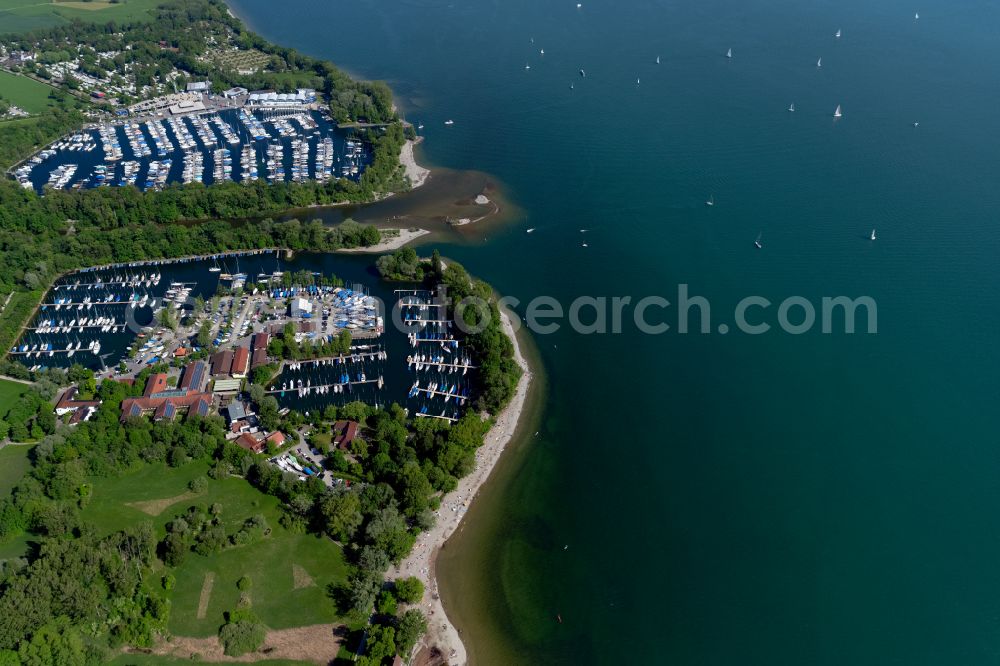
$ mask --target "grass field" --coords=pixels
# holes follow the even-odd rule
[[[98,0],[94,2],[40,2],[36,0],[0,0],[0,34],[18,33],[65,24],[75,19],[96,22],[144,20],[150,18],[151,12],[162,0],[124,0],[114,3]]]
[[[0,494],[5,495],[21,478],[30,466],[29,456],[32,446],[18,445],[8,445],[0,449]],[[4,385],[11,382],[3,382]]]
[[[13,539],[6,543],[0,544],[0,561],[22,557],[26,555],[29,551],[30,542],[36,541],[31,535],[23,535]]]
[[[48,95],[53,91],[51,87],[24,76],[17,75],[0,70],[0,96],[7,101],[18,106],[32,114],[40,113],[53,105]]]
[[[6,496],[14,485],[19,481],[30,466],[29,456],[32,446],[16,445],[8,445],[0,449],[0,496]],[[27,535],[13,539],[9,542],[0,544],[0,561],[20,557],[26,554],[31,537]],[[0,390],[5,389],[10,385],[16,386],[23,390],[24,386],[16,383],[3,381],[0,385]]]
[[[85,519],[97,525],[99,533],[107,533],[151,519],[160,537],[165,533],[165,523],[192,505],[222,504],[222,516],[228,533],[234,533],[247,518],[259,513],[265,517],[272,531],[269,537],[252,545],[228,549],[207,558],[191,553],[175,573],[176,585],[171,594],[172,606],[169,628],[174,635],[197,637],[214,636],[224,621],[223,614],[235,608],[240,595],[235,582],[246,574],[254,581],[251,595],[254,610],[265,624],[273,629],[279,629],[335,622],[337,618],[332,601],[326,596],[326,585],[346,579],[347,569],[341,549],[328,539],[289,532],[279,525],[281,510],[277,499],[259,492],[242,479],[234,478],[210,482],[205,494],[193,498],[188,492],[189,481],[207,472],[207,463],[193,462],[174,470],[162,464],[145,466],[137,472],[113,479],[95,479],[93,498],[83,513]],[[211,577],[212,583],[206,586],[206,575]],[[203,586],[206,590],[206,600],[202,602]]]
[[[28,386],[20,383],[7,380],[0,379],[0,419],[4,418],[15,401],[27,390]],[[0,467],[0,483],[2,483],[4,476],[4,471]],[[0,449],[0,457],[5,452]]]

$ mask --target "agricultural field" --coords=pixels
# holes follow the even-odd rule
[[[14,74],[4,71],[0,71],[0,98],[33,114],[41,113],[54,104],[49,97],[54,88],[24,76]]]
[[[0,0],[0,34],[19,33],[70,23],[73,19],[102,23],[110,21],[126,21],[141,20],[151,16],[150,11],[156,7],[160,0],[123,0],[119,2],[109,2],[102,0],[95,0],[91,2],[70,1],[66,2],[39,2],[32,0]]]
[[[177,583],[171,593],[172,607],[169,628],[173,635],[199,638],[215,636],[224,620],[223,614],[235,608],[240,597],[236,582],[243,576],[249,576],[254,585],[249,592],[255,612],[270,629],[279,629],[333,623],[338,619],[332,602],[326,594],[327,585],[345,580],[348,572],[341,548],[328,539],[306,534],[292,533],[279,524],[281,510],[277,498],[261,493],[240,477],[209,481],[206,492],[197,495],[188,489],[189,481],[207,474],[208,466],[203,462],[192,462],[175,469],[162,464],[147,465],[136,472],[112,479],[95,479],[92,498],[84,511],[84,518],[96,525],[100,533],[107,533],[151,519],[159,537],[166,535],[165,524],[192,506],[222,504],[221,514],[227,533],[236,532],[246,519],[257,514],[263,515],[271,530],[270,535],[251,545],[227,548],[208,557],[189,552],[183,563],[172,571]]]

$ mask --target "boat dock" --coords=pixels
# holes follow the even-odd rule
[[[329,366],[332,365],[342,365],[348,363],[358,363],[366,361],[387,360],[389,354],[382,350],[377,351],[361,352],[331,357],[327,357],[300,361],[284,360],[281,367],[281,371],[288,370],[298,370],[303,368]]]
[[[449,363],[442,361],[429,361],[416,359],[412,356],[407,356],[407,366],[412,368],[415,364],[418,369],[429,368],[433,367],[438,369],[459,370],[477,369],[479,367],[466,362],[456,363]]]
[[[51,356],[57,354],[67,354],[71,356],[78,352],[90,352],[96,355],[100,353],[101,348],[99,343],[92,343],[92,345],[84,348],[80,342],[74,346],[71,342],[70,346],[64,349],[53,349],[47,348],[47,345],[35,345],[25,350],[26,344],[7,353],[16,356],[23,356],[26,358],[46,356]]]
[[[436,389],[418,387],[412,389],[416,394],[425,393],[431,397],[440,396],[444,397],[446,401],[451,398],[458,400],[465,400],[468,396],[455,393],[449,393],[449,392]]]
[[[459,419],[443,415],[438,415],[418,412],[413,415],[417,417],[431,418],[435,418],[445,420],[455,424]]]
[[[414,334],[409,334],[409,339],[411,346],[416,346],[421,343],[435,343],[443,346],[447,344],[453,348],[458,348],[460,342],[453,337],[441,338],[421,338]]]
[[[74,290],[80,288],[85,288],[89,290],[93,288],[131,287],[154,286],[158,285],[161,278],[157,276],[149,277],[122,278],[121,280],[115,280],[92,282],[82,282],[66,283],[55,285],[54,289],[59,290]],[[196,283],[185,283],[193,285]]]
[[[101,306],[138,305],[140,300],[127,300],[107,301],[82,301],[78,302],[74,301],[62,302],[44,303],[40,306],[43,308],[53,308],[58,309],[64,307],[69,308],[74,306],[80,308],[91,306]],[[146,300],[147,304],[151,299]]]
[[[337,383],[322,384],[273,389],[264,392],[268,394],[277,394],[294,393],[301,397],[308,396],[314,394],[318,395],[331,393],[330,389],[333,389],[332,393],[344,393],[344,387],[359,386],[369,384],[376,384],[379,389],[384,388],[384,378],[380,376],[374,379],[357,380]]]
[[[125,322],[120,322],[115,321],[108,323],[90,323],[82,325],[71,325],[57,324],[45,326],[26,326],[25,330],[49,333],[55,333],[82,332],[86,329],[101,329],[104,333],[113,329],[125,326]]]

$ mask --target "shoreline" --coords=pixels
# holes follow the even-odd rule
[[[428,631],[415,648],[415,654],[423,649],[437,649],[449,665],[461,666],[468,661],[467,651],[458,631],[445,611],[438,588],[436,562],[440,550],[461,524],[471,504],[489,478],[507,446],[517,432],[533,377],[531,369],[526,360],[508,315],[501,310],[501,316],[504,333],[511,339],[514,349],[514,359],[521,368],[522,373],[510,403],[503,409],[484,438],[484,443],[476,452],[476,467],[471,474],[459,481],[458,487],[442,499],[441,509],[436,513],[438,520],[434,528],[420,535],[410,555],[391,572],[395,578],[415,576],[424,583],[425,591],[419,606],[427,615]]]
[[[404,229],[400,228],[398,236],[386,239],[375,245],[355,248],[344,248],[334,251],[340,254],[376,254],[399,249],[420,237],[430,234],[431,232],[422,228]]]
[[[415,189],[421,187],[426,181],[430,175],[431,170],[418,164],[415,158],[414,151],[415,145],[423,139],[413,140],[408,139],[404,143],[400,151],[399,160],[405,170],[405,174],[411,184],[411,189]]]

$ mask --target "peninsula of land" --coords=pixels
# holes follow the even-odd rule
[[[412,552],[394,571],[398,577],[416,577],[424,583],[425,593],[420,605],[428,615],[428,632],[419,648],[437,649],[450,665],[461,666],[467,663],[467,653],[458,631],[445,612],[439,593],[436,575],[436,559],[439,551],[459,526],[480,490],[487,481],[518,428],[533,376],[509,317],[506,313],[501,313],[503,331],[514,344],[514,358],[522,373],[510,402],[495,419],[476,454],[476,466],[474,471],[460,481],[456,489],[442,498],[441,508],[437,511],[437,524],[419,537]]]

